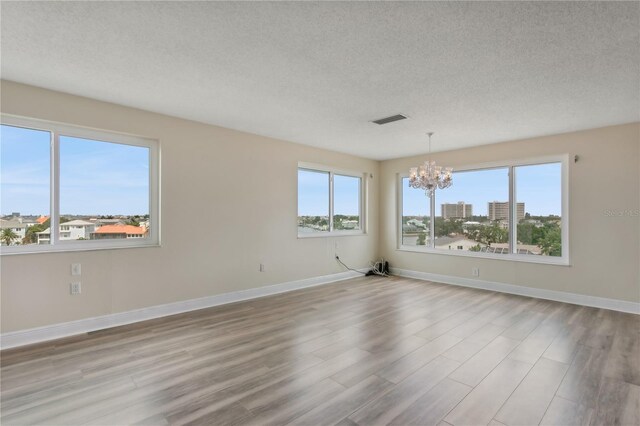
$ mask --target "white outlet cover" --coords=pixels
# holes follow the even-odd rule
[[[73,282],[75,283],[70,283],[70,294],[73,295],[81,294],[81,282]]]
[[[75,264],[71,264],[71,275],[74,276],[80,276],[81,274],[81,264],[79,263],[73,263]]]

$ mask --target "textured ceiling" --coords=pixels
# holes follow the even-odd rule
[[[628,122],[639,121],[640,95],[639,2],[456,2],[430,3],[408,2],[267,3],[225,2],[1,2],[1,78],[375,159],[392,158],[426,152],[426,131],[434,130],[433,149],[439,151]],[[369,121],[400,112],[411,118],[379,127]]]

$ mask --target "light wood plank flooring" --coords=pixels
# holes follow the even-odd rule
[[[277,425],[509,425],[640,425],[640,318],[634,315],[510,295],[399,278],[364,277],[337,283],[140,323],[1,353],[1,424],[6,425],[35,424],[52,425],[97,424],[104,425],[138,424]]]

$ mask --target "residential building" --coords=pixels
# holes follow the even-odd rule
[[[71,221],[65,222],[59,225],[59,238],[61,241],[68,240],[88,240],[95,229],[95,224],[91,222],[82,220],[73,220]],[[51,231],[49,227],[43,231],[37,233],[37,238],[38,244],[49,244]]]
[[[456,203],[445,203],[441,204],[441,216],[445,219],[451,219],[449,218],[460,219],[465,218],[473,216],[473,208],[471,204],[467,204],[463,201],[460,201]]]
[[[435,240],[435,249],[453,250],[468,251],[474,248],[479,247],[485,247],[486,245],[470,239],[465,237],[463,234],[458,236],[448,237],[447,236],[441,237],[437,237]]]
[[[427,228],[426,224],[422,221],[414,218],[407,221],[407,225],[412,226],[416,228],[425,229]]]
[[[509,220],[509,201],[494,201],[488,203],[488,218],[493,221],[498,220]],[[525,202],[518,202],[516,207],[517,211],[517,220],[519,221],[525,218]]]
[[[142,227],[130,225],[103,225],[93,232],[90,238],[93,240],[116,239],[124,239],[143,238],[148,235],[148,230]]]
[[[125,219],[114,218],[110,219],[96,218],[92,218],[88,220],[95,224],[97,229],[98,228],[105,225],[123,225],[127,224]]]
[[[517,250],[518,254],[539,255],[541,254],[541,250],[540,246],[523,244],[518,243]],[[491,246],[495,253],[503,253],[505,254],[509,252],[509,243],[492,243]]]
[[[16,244],[20,244],[25,237],[27,228],[31,225],[22,222],[13,216],[10,220],[0,219],[0,231],[4,231],[6,229],[10,230],[16,236],[11,240],[11,245]],[[6,245],[5,240],[0,240],[0,244]]]

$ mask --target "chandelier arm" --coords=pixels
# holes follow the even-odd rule
[[[422,189],[425,191],[425,195],[430,198],[435,194],[435,189],[444,189],[450,187],[452,184],[452,168],[437,166],[435,161],[431,161],[431,137],[434,132],[428,132],[427,134],[429,138],[429,150],[428,159],[423,163],[425,164],[410,169],[409,187],[416,189]]]

